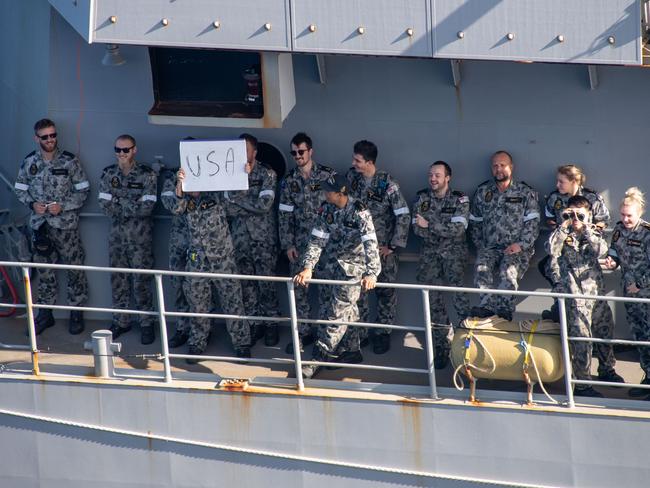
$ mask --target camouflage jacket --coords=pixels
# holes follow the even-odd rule
[[[336,173],[333,169],[313,162],[312,172],[308,181],[303,179],[297,167],[291,170],[281,183],[280,194],[280,201],[278,211],[278,221],[281,250],[285,251],[292,247],[296,248],[299,252],[309,239],[311,231],[318,218],[318,211],[325,200],[323,191],[320,184]]]
[[[548,254],[557,259],[562,272],[560,278],[565,291],[578,294],[597,294],[603,285],[603,275],[598,259],[605,256],[607,252],[607,244],[599,231],[587,226],[583,232],[579,234],[560,227],[552,232],[546,244],[546,250]]]
[[[175,210],[184,215],[187,226],[189,247],[188,254],[189,259],[206,258],[212,261],[217,260],[232,260],[234,250],[225,212],[222,192],[203,192],[196,198],[186,194],[180,199]]]
[[[150,217],[153,211],[157,198],[157,174],[147,166],[136,163],[128,174],[124,175],[117,164],[110,165],[104,169],[101,178],[98,198],[100,207],[105,214],[110,217],[112,224],[114,228],[127,226],[143,220],[151,221]]]
[[[493,180],[489,180],[478,186],[472,201],[470,215],[470,234],[473,242],[479,252],[483,250],[502,250],[514,243],[518,243],[524,252],[533,253],[535,241],[539,233],[539,225],[540,217],[537,192],[524,182],[513,181],[504,192],[500,192]]]
[[[350,184],[349,194],[355,199],[364,203],[371,213],[376,230],[379,246],[406,247],[409,229],[410,218],[408,204],[404,198],[397,182],[385,171],[376,171],[368,185],[365,178],[352,167],[346,176]]]
[[[275,226],[275,218],[273,207],[277,178],[275,171],[260,162],[256,162],[255,166],[248,176],[249,189],[240,191],[228,191],[224,192],[227,216],[231,226],[243,226],[252,240],[259,241],[266,241],[274,238],[277,234]]]
[[[634,284],[641,289],[646,289],[650,287],[650,223],[640,220],[638,224],[632,229],[626,229],[621,222],[617,223],[612,234],[611,243],[608,254],[612,257],[621,268],[622,276],[623,289],[626,290],[628,286]]]
[[[594,224],[603,224],[603,228],[607,227],[610,221],[610,215],[602,197],[594,191],[587,188],[579,187],[577,194],[583,196],[588,199],[591,205],[592,219]],[[570,196],[561,194],[556,190],[551,193],[546,200],[545,211],[545,217],[549,220],[553,220],[558,225],[562,223],[562,213],[567,207],[567,203]]]
[[[427,228],[423,228],[417,225],[415,216],[412,221],[414,234],[422,238],[425,246],[432,246],[436,248],[439,254],[443,255],[459,247],[467,247],[466,230],[468,226],[469,208],[469,197],[460,191],[448,190],[444,197],[438,199],[430,189],[424,189],[417,193],[418,197],[413,206],[413,213],[421,215],[429,224]]]
[[[312,230],[308,245],[301,262],[303,268],[314,269],[319,260],[321,253],[325,247],[329,255],[324,257],[329,266],[335,262],[344,276],[359,279],[364,276],[379,277],[381,266],[377,240],[371,214],[362,202],[349,198],[346,206],[340,209],[334,205],[328,203],[323,206],[316,224]]]
[[[35,229],[40,227],[44,222],[57,229],[72,229],[77,228],[79,219],[79,211],[88,196],[90,185],[84,171],[75,155],[69,152],[57,149],[52,160],[48,161],[43,160],[41,151],[34,151],[26,156],[21,165],[14,187],[18,199],[31,210],[30,226]],[[35,202],[60,204],[62,208],[61,213],[55,216],[49,213],[38,215],[34,213],[32,206]]]

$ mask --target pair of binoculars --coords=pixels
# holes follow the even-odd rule
[[[579,212],[571,211],[569,212],[564,212],[562,215],[563,220],[569,220],[576,219],[584,223],[587,219],[587,215],[585,213]]]

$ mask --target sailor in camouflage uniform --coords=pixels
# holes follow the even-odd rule
[[[35,140],[40,149],[27,155],[21,165],[14,187],[18,199],[31,210],[30,224],[33,234],[33,261],[41,263],[57,263],[83,265],[85,257],[78,227],[80,210],[88,195],[90,184],[75,154],[58,149],[56,128],[52,120],[42,119],[34,124]],[[68,278],[67,295],[70,306],[84,306],[88,297],[88,283],[84,271],[67,271]],[[41,304],[54,305],[57,297],[57,282],[55,270],[39,269],[38,299]],[[37,334],[54,325],[52,310],[40,309],[35,324]],[[84,329],[83,313],[75,310],[70,313],[69,330],[70,334],[80,334]]]
[[[430,188],[421,190],[413,207],[414,214],[413,225],[414,234],[422,238],[422,247],[418,266],[417,279],[420,283],[431,285],[463,286],[464,272],[468,256],[468,249],[466,235],[469,213],[469,198],[462,192],[449,189],[452,172],[450,167],[445,161],[437,161],[430,166],[428,177]],[[434,325],[435,365],[436,369],[443,369],[448,364],[453,332],[442,292],[429,291],[431,320]],[[459,322],[469,315],[469,300],[466,293],[453,293],[453,303]]]
[[[181,168],[177,175],[176,197],[179,201],[174,213],[184,215],[188,231],[189,244],[188,249],[187,272],[202,272],[236,274],[237,270],[234,258],[234,250],[224,208],[223,196],[218,192],[200,192],[184,193],[181,186],[186,174]],[[236,280],[203,278],[186,278],[183,283],[185,293],[192,313],[210,313],[214,303],[212,290],[215,286],[223,313],[235,315],[245,315],[240,282]],[[240,319],[227,319],[226,324],[237,357],[250,357],[251,337],[249,323]],[[189,354],[202,354],[207,346],[211,323],[209,318],[193,318],[188,342],[189,346]],[[195,359],[189,359],[188,363],[195,363]]]
[[[598,259],[607,254],[607,245],[597,227],[591,223],[590,204],[584,196],[573,196],[568,201],[561,223],[551,235],[546,245],[547,252],[556,259],[563,272],[560,277],[562,289],[569,293],[584,295],[598,295],[603,293],[603,275]],[[592,337],[591,324],[595,300],[577,299],[568,299],[568,336],[579,337]],[[572,353],[572,366],[574,378],[581,380],[591,380],[590,369],[592,354],[592,347],[591,343],[570,341],[569,345]],[[575,385],[575,395],[602,397],[600,393],[588,385]]]
[[[318,211],[325,199],[321,184],[335,173],[333,169],[317,163],[312,159],[313,153],[311,138],[304,133],[297,133],[291,141],[291,154],[297,165],[281,180],[280,198],[278,212],[280,247],[286,254],[289,260],[289,269],[292,276],[303,270],[300,264],[313,227],[317,220]],[[298,288],[296,292],[296,304],[298,318],[310,318],[311,310],[307,290]],[[299,332],[302,345],[309,345],[313,340],[313,335],[309,324],[299,323]],[[293,345],[289,343],[286,350],[291,354]]]
[[[621,270],[621,286],[626,297],[643,298],[650,298],[650,224],[641,218],[645,209],[645,199],[642,192],[636,186],[627,190],[620,208],[621,221],[616,224],[611,240],[611,244],[605,264],[608,269],[615,269],[620,266]],[[625,303],[626,316],[628,324],[635,340],[642,341],[650,341],[650,305],[643,303],[631,303]],[[641,383],[650,386],[650,349],[646,346],[639,347],[640,365],[645,375]],[[633,397],[645,397],[650,400],[650,389],[632,388],[628,394]]]
[[[476,191],[472,201],[470,216],[470,234],[477,251],[475,270],[475,285],[479,288],[492,288],[494,283],[494,272],[498,271],[499,281],[495,288],[513,290],[518,289],[518,283],[527,269],[531,258],[534,253],[534,244],[539,232],[539,222],[540,218],[537,193],[524,182],[515,181],[512,177],[513,163],[511,155],[504,151],[498,151],[492,157],[491,167],[494,178],[481,184]],[[480,308],[471,312],[475,315],[486,316],[497,314],[510,321],[515,305],[515,296],[483,294],[481,298]]]
[[[545,207],[545,215],[548,225],[554,230],[562,221],[562,215],[566,209],[569,198],[575,195],[583,196],[589,201],[591,206],[592,221],[602,232],[610,222],[610,215],[603,199],[598,193],[583,186],[586,178],[581,169],[575,165],[569,164],[558,167],[557,173],[557,190],[553,191],[547,199]],[[596,338],[613,339],[614,335],[614,323],[611,310],[607,302],[597,301],[594,306],[592,313],[591,331]],[[598,362],[598,380],[614,382],[624,382],[623,378],[614,371],[616,362],[612,345],[597,343],[593,345]],[[563,292],[561,285],[561,273],[557,260],[548,256],[541,260],[538,266],[551,285],[551,290],[557,292]],[[559,322],[559,312],[557,303],[555,300],[550,311],[544,311],[541,317]]]
[[[320,318],[335,321],[355,322],[359,319],[358,302],[360,293],[374,288],[381,269],[377,238],[371,215],[363,203],[347,196],[348,181],[343,175],[335,175],[322,184],[327,202],[321,209],[320,216],[311,233],[307,248],[301,260],[302,271],[293,278],[297,285],[306,286],[323,251],[327,252],[324,271],[329,279],[360,281],[361,284],[328,286],[327,301],[324,306],[325,314]],[[318,339],[314,347],[313,361],[330,361],[335,359],[341,351],[339,346],[347,330],[348,325],[322,325],[318,329]],[[302,371],[303,377],[312,378],[319,366],[304,366]]]
[[[184,215],[178,213],[183,200],[176,197],[177,175],[178,169],[166,171],[161,194],[161,201],[164,207],[172,214],[171,221],[168,251],[169,257],[169,270],[174,271],[185,271],[187,267],[187,254],[189,243],[187,226]],[[189,317],[176,317],[175,332],[168,342],[170,348],[175,348],[184,345],[188,340],[191,328],[191,323]],[[183,288],[184,276],[172,276],[171,280],[175,295],[174,302],[176,312],[189,312],[189,305]]]
[[[225,192],[226,211],[235,251],[235,258],[239,274],[267,276],[275,275],[278,255],[276,222],[273,207],[277,178],[275,171],[257,160],[257,139],[249,134],[242,134],[240,138],[246,140],[247,156],[248,190]],[[245,309],[249,315],[272,317],[279,317],[279,305],[275,283],[267,281],[241,281]],[[266,346],[275,346],[279,340],[277,324],[273,322],[256,324],[251,328],[254,340],[264,336]]]
[[[410,222],[409,208],[397,182],[387,172],[376,169],[377,149],[375,144],[369,141],[363,140],[355,143],[353,150],[353,167],[347,173],[350,196],[366,205],[372,216],[378,240],[382,271],[378,281],[391,284],[397,280],[398,264],[397,248],[406,248]],[[395,324],[395,318],[397,302],[397,289],[381,287],[374,290],[377,298],[377,322],[384,324]],[[375,328],[372,335],[373,349],[376,354],[382,354],[390,350],[390,329],[381,329]],[[368,293],[362,293],[359,305],[361,321],[369,322]]]
[[[118,163],[106,167],[102,173],[98,198],[100,207],[109,218],[111,223],[109,235],[109,261],[111,267],[149,269],[153,268],[154,262],[152,240],[153,223],[151,215],[157,199],[157,174],[149,167],[136,162],[137,147],[135,139],[128,134],[117,137],[114,149]],[[111,273],[112,300],[114,308],[123,309],[129,308],[132,293],[136,310],[153,311],[152,287],[151,275]],[[141,344],[150,344],[155,340],[154,321],[151,316],[140,316]],[[111,329],[114,340],[131,329],[129,314],[114,314]]]

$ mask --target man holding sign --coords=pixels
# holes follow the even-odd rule
[[[234,249],[226,218],[223,197],[220,193],[213,191],[196,191],[186,192],[185,186],[186,172],[185,167],[187,159],[181,156],[182,167],[178,172],[175,192],[178,204],[174,209],[174,213],[184,215],[187,226],[189,243],[188,252],[187,271],[236,274],[237,270],[234,259]],[[189,303],[191,312],[200,313],[210,313],[213,305],[212,288],[216,289],[220,304],[225,314],[244,315],[241,283],[236,280],[201,278],[189,278],[183,282],[184,291]],[[249,324],[243,320],[235,319],[226,321],[227,329],[230,335],[237,357],[250,357],[251,338]],[[201,354],[206,350],[210,329],[210,318],[192,318],[188,342],[190,354]],[[198,360],[188,359],[188,363],[194,363]],[[242,161],[241,167],[242,173],[244,165]]]
[[[257,160],[257,139],[249,134],[243,134],[239,137],[246,142],[247,161],[244,169],[248,175],[248,190],[225,192],[226,212],[235,250],[235,260],[240,274],[270,276],[275,274],[277,262],[277,236],[273,207],[277,177],[275,171]],[[279,317],[279,306],[275,282],[266,281],[241,281],[245,309],[248,314],[269,317]],[[259,323],[252,327],[253,341],[264,336],[265,346],[275,346],[279,341],[277,325],[274,321],[266,324]]]

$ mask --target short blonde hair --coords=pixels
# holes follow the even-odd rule
[[[579,186],[583,186],[586,181],[586,176],[581,168],[576,165],[572,164],[566,164],[558,167],[556,172],[566,177],[569,181],[573,182],[577,182]]]
[[[646,203],[645,199],[644,194],[638,187],[631,187],[626,190],[625,195],[621,203],[621,206],[626,205],[630,205],[634,204],[638,205],[642,213],[644,212]]]

